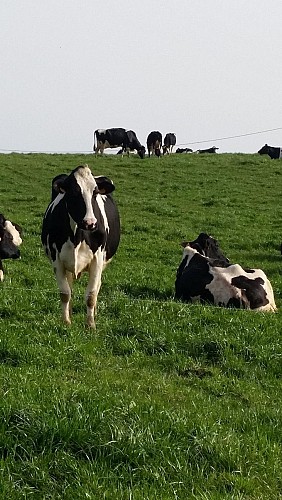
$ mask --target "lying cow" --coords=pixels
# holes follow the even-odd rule
[[[259,269],[243,269],[239,264],[230,264],[217,246],[217,242],[207,235],[203,247],[201,241],[201,234],[197,239],[192,242],[183,242],[182,246],[184,247],[182,261],[177,271],[175,286],[175,298],[187,302],[192,302],[199,301],[202,303],[209,303],[221,306],[249,309],[259,311],[268,311],[272,312],[276,311],[276,306],[272,287],[268,279],[263,271]],[[212,242],[216,243],[215,247]]]
[[[82,272],[88,272],[89,278],[85,296],[87,307],[87,325],[94,328],[94,314],[96,310],[97,298],[101,284],[102,270],[115,254],[118,247],[120,236],[120,225],[118,211],[111,194],[115,187],[109,178],[102,176],[94,178],[88,166],[84,165],[76,168],[69,175],[63,174],[56,176],[52,183],[52,195],[53,199],[46,210],[43,221],[41,239],[47,255],[53,267],[60,293],[63,321],[67,324],[71,324],[70,311],[71,290],[73,278],[78,278]],[[54,198],[56,190],[58,195]]]
[[[128,153],[134,151],[135,149],[142,160],[145,156],[145,147],[141,145],[137,137],[135,132],[131,130],[126,130],[123,128],[112,128],[110,129],[99,129],[95,130],[94,135],[94,142],[93,149],[97,155],[99,153],[103,154],[104,150],[108,148],[113,148],[122,147],[118,154]]]
[[[10,221],[5,218],[3,214],[0,214],[0,281],[4,281],[4,272],[2,262],[2,260],[7,259],[16,259],[20,257],[20,252],[18,248],[21,245],[22,241],[21,237],[22,231],[21,227],[17,224]]]
[[[173,133],[167,133],[165,136],[163,143],[163,155],[172,153],[173,147],[176,143],[176,135]]]
[[[266,154],[267,155],[272,159],[280,159],[282,156],[282,149],[278,147],[272,147],[266,144],[258,151],[258,154],[262,155]]]
[[[216,153],[216,152],[219,148],[214,146],[213,147],[205,149],[201,149],[197,150],[197,153],[202,154],[212,154]]]
[[[180,153],[178,154],[185,153],[191,153],[194,151],[190,148],[177,148],[176,151],[176,153]]]
[[[149,158],[152,154],[158,157],[160,157],[161,153],[162,141],[162,134],[158,131],[154,131],[150,132],[147,138],[147,146]]]

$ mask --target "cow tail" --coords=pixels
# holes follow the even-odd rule
[[[93,136],[93,151],[95,152],[97,146],[96,143],[96,131],[94,131]]]

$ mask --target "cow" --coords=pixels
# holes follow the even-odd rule
[[[258,151],[258,154],[262,155],[266,154],[272,159],[281,159],[282,155],[282,149],[278,147],[272,147],[266,144]]]
[[[202,154],[207,154],[205,153],[212,154],[216,153],[216,150],[220,149],[219,148],[214,146],[213,147],[205,149],[201,149],[197,150],[197,153]]]
[[[41,237],[42,244],[54,270],[60,294],[63,321],[67,324],[71,324],[71,315],[70,308],[72,281],[80,276],[82,272],[88,272],[89,277],[85,295],[87,310],[87,326],[95,328],[94,314],[96,314],[97,298],[101,284],[101,278],[103,269],[117,251],[120,238],[120,223],[118,210],[111,194],[115,188],[113,182],[105,176],[94,177],[88,165],[81,165],[72,170],[69,175],[61,174],[53,179],[52,186],[52,199],[48,206],[43,219]],[[57,191],[57,197],[53,197],[55,191]]]
[[[173,133],[167,133],[165,136],[163,143],[163,155],[172,153],[173,147],[176,143],[176,135]]]
[[[191,153],[194,151],[190,148],[177,148],[176,151],[176,153],[180,153],[178,154],[185,153]]]
[[[258,311],[274,312],[277,310],[271,284],[263,271],[259,269],[245,269],[237,264],[231,264],[223,259],[223,255],[221,251],[217,253],[216,248],[212,246],[211,258],[203,254],[210,254],[210,250],[207,248],[203,251],[201,244],[193,242],[183,242],[182,246],[184,247],[182,259],[177,271],[175,286],[175,298],[184,302],[194,302],[209,303],[221,306],[248,309]]]
[[[18,259],[20,256],[20,251],[18,248],[22,242],[21,234],[22,236],[22,228],[17,224],[6,219],[4,215],[0,213],[0,281],[2,282],[4,279],[4,271],[3,267],[2,260],[9,259]]]
[[[95,130],[94,135],[94,142],[93,149],[96,155],[100,152],[103,155],[104,150],[108,148],[112,148],[121,147],[119,154],[123,154],[125,152],[130,153],[128,152],[136,150],[140,158],[143,159],[145,156],[145,147],[141,145],[137,137],[135,132],[131,130],[127,130],[123,128],[112,128],[110,129],[99,129]]]
[[[157,155],[155,156],[160,157],[161,153],[162,141],[162,134],[158,131],[154,131],[150,132],[147,138],[147,146],[149,158],[151,155]]]

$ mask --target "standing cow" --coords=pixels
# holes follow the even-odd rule
[[[262,155],[266,154],[267,155],[272,159],[281,159],[282,155],[282,149],[279,147],[272,147],[266,144],[258,151],[258,154]]]
[[[173,147],[176,143],[176,135],[173,133],[167,133],[165,136],[163,143],[163,155],[172,153]]]
[[[155,156],[160,157],[161,153],[162,139],[162,134],[158,131],[154,131],[150,132],[147,138],[147,146],[149,158],[151,155],[157,155]]]
[[[131,130],[126,130],[123,128],[112,128],[110,129],[99,129],[95,130],[94,135],[94,142],[93,149],[96,155],[100,152],[103,155],[104,150],[108,148],[112,148],[121,147],[120,154],[136,150],[140,158],[143,159],[145,156],[145,147],[141,145],[137,137],[135,132]]]
[[[82,272],[88,271],[89,278],[85,296],[87,307],[87,323],[89,327],[95,327],[94,314],[96,310],[97,298],[101,284],[102,270],[115,254],[118,247],[120,236],[120,224],[118,211],[111,194],[115,187],[109,178],[102,176],[94,178],[88,165],[76,167],[69,175],[63,174],[54,178],[52,185],[52,199],[56,190],[58,194],[49,205],[45,213],[43,221],[41,239],[47,255],[53,267],[60,293],[63,321],[67,324],[71,324],[70,311],[71,290],[73,278],[78,278]]]

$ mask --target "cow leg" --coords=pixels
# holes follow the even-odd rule
[[[62,316],[63,322],[67,324],[71,324],[70,313],[71,290],[70,281],[71,280],[70,275],[71,273],[66,272],[62,265],[57,265],[55,269],[55,273],[58,286],[60,292],[60,296],[62,311]]]
[[[87,325],[92,328],[95,328],[95,324],[94,317],[96,315],[97,299],[101,284],[101,279],[104,262],[103,261],[103,254],[99,249],[95,254],[89,269],[89,279],[85,295],[85,297],[87,308]]]
[[[2,262],[0,259],[0,281],[2,282],[4,279],[4,272]]]

